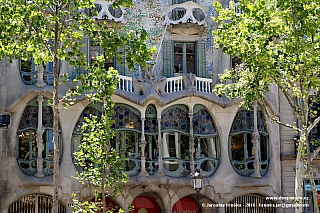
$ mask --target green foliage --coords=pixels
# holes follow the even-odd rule
[[[213,20],[219,23],[217,30],[213,32],[216,44],[226,53],[232,56],[241,58],[243,63],[237,66],[221,75],[222,83],[216,86],[215,91],[220,95],[224,94],[231,99],[237,97],[242,98],[244,106],[249,106],[254,102],[260,102],[264,106],[264,95],[269,89],[269,85],[277,85],[286,99],[297,119],[299,125],[282,123],[275,115],[268,115],[272,120],[287,127],[291,128],[299,134],[297,138],[297,148],[298,154],[296,159],[297,175],[296,192],[301,192],[302,178],[298,173],[307,171],[313,188],[314,206],[316,213],[318,208],[316,197],[316,190],[312,168],[312,160],[320,150],[320,146],[311,153],[310,146],[311,133],[320,120],[317,110],[312,109],[312,105],[319,105],[320,75],[320,21],[319,17],[320,11],[320,6],[317,2],[301,0],[259,0],[255,1],[247,0],[239,0],[239,8],[244,12],[236,13],[233,1],[225,10],[218,1],[213,2],[219,15]],[[311,143],[315,146],[319,145],[318,139],[314,139]],[[317,94],[311,101],[309,96]],[[225,82],[231,79],[233,83]],[[297,197],[303,194],[296,194]]]
[[[299,0],[287,1],[258,0],[259,1],[240,0],[240,7],[243,13],[236,13],[233,6],[233,1],[228,8],[224,10],[218,0],[214,3],[218,12],[219,16],[213,20],[219,23],[218,29],[212,33],[216,37],[215,42],[222,48],[224,52],[232,56],[239,56],[244,63],[236,69],[229,70],[220,77],[224,83],[227,79],[233,79],[235,83],[231,84],[218,85],[216,91],[220,94],[226,94],[229,98],[241,97],[245,105],[249,105],[253,102],[262,100],[263,95],[268,91],[268,86],[272,84],[277,84],[283,92],[290,93],[291,97],[297,98],[301,98],[306,96],[311,89],[318,91],[320,86],[319,75],[320,56],[319,51],[319,27],[320,21],[317,14],[320,14],[320,5],[310,1]]]
[[[111,189],[117,193],[119,189],[117,183],[127,180],[127,176],[122,172],[121,159],[116,151],[110,146],[110,139],[115,135],[110,127],[112,123],[113,105],[110,97],[115,88],[117,81],[117,71],[112,68],[106,71],[105,62],[116,57],[118,61],[122,61],[124,53],[126,57],[126,64],[130,69],[137,63],[142,66],[146,66],[145,61],[150,60],[155,48],[149,48],[146,43],[147,35],[143,29],[137,32],[127,32],[119,25],[111,24],[106,21],[95,20],[88,16],[85,11],[90,11],[92,15],[96,15],[94,0],[58,0],[54,1],[46,0],[35,0],[31,1],[21,0],[0,0],[0,60],[6,57],[11,60],[21,58],[25,60],[32,58],[37,65],[53,62],[54,80],[54,94],[58,94],[58,60],[64,60],[74,68],[80,68],[86,70],[86,74],[79,74],[75,80],[79,82],[75,88],[66,95],[67,99],[73,103],[78,96],[85,95],[91,103],[103,103],[102,117],[90,117],[83,126],[83,138],[79,148],[79,152],[75,154],[78,164],[84,169],[78,173],[78,178],[82,183],[90,185],[98,189],[102,188],[104,193]],[[99,44],[104,49],[104,53],[95,64],[87,64],[86,57],[80,50],[83,46],[81,42],[85,35]],[[132,0],[115,0],[112,7],[127,6],[133,6]],[[54,203],[57,203],[57,194],[58,172],[54,174]],[[54,117],[58,118],[58,96],[54,95],[53,101],[54,107]],[[89,212],[93,204],[82,204],[77,201],[77,206],[82,206],[85,212]],[[55,119],[54,134],[58,132],[57,119]],[[67,83],[67,76],[60,77],[61,82]],[[55,160],[55,171],[59,165],[57,160]],[[55,159],[58,152],[55,148]],[[123,48],[123,52],[119,52],[119,48]],[[57,143],[55,136],[55,147]]]

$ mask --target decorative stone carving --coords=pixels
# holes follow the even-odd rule
[[[160,94],[165,92],[166,78],[164,77],[156,77],[155,75],[147,74],[146,77],[146,79],[144,80],[140,78],[134,78],[133,81],[134,88],[135,92],[151,97],[152,96],[160,96],[162,95]]]
[[[207,15],[207,9],[191,1],[188,1],[188,2],[177,4],[172,5],[164,9],[163,14],[165,18],[165,20],[163,23],[164,25],[167,24],[192,23],[195,23],[199,25],[206,25],[205,20],[205,19]]]
[[[45,85],[46,87],[46,84],[43,79],[44,71],[44,69],[42,65],[37,65],[35,68],[37,72],[38,70],[38,79],[36,84],[35,85],[40,88],[44,87]]]
[[[188,73],[190,74],[183,74],[183,76],[184,88],[188,90],[189,89],[196,89],[196,75],[192,73]]]
[[[112,20],[118,22],[123,22],[124,20],[125,9],[121,6],[118,8],[112,8],[112,7],[113,2],[111,1],[99,0],[97,0],[95,1],[96,9],[94,9],[98,12],[97,16],[92,17],[98,19],[103,19]]]

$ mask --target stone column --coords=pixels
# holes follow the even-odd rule
[[[256,178],[261,178],[260,169],[260,158],[259,154],[260,150],[260,145],[258,128],[257,121],[257,109],[258,105],[255,101],[255,103],[253,103],[254,122],[254,132],[252,135],[252,140],[254,152],[254,172],[251,176],[251,177]]]
[[[35,85],[40,88],[44,87],[45,85],[46,87],[46,84],[43,79],[44,71],[44,69],[42,65],[37,65],[35,69],[36,69],[37,72],[38,70],[38,79],[36,84]]]
[[[42,152],[44,148],[43,140],[42,136],[43,136],[44,129],[42,125],[42,110],[43,96],[42,97],[41,95],[37,97],[38,107],[38,120],[37,135],[36,139],[38,152],[37,161],[37,171],[34,176],[39,178],[44,177],[43,168],[43,163]],[[32,153],[31,154],[32,156]]]
[[[145,166],[146,162],[145,155],[145,147],[147,143],[146,143],[144,131],[145,125],[145,118],[141,118],[142,123],[142,127],[141,142],[140,147],[141,145],[141,170],[139,174],[140,177],[144,177],[149,176],[148,172],[146,170]]]
[[[158,140],[157,145],[159,153],[158,162],[158,166],[159,166],[158,170],[155,174],[158,176],[165,176],[165,175],[163,171],[163,164],[162,160],[163,154],[162,145],[161,128],[161,117],[158,117]]]
[[[190,162],[191,174],[194,174],[195,172],[195,166],[194,155],[195,151],[194,146],[193,129],[193,108],[190,108],[189,112],[190,124],[190,131],[189,144],[190,158]]]

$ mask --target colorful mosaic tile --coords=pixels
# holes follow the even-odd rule
[[[171,129],[179,130],[185,132],[189,133],[190,129],[190,121],[188,115],[188,113],[181,109],[177,107],[174,107],[162,115],[162,130]]]
[[[112,128],[119,129],[125,129],[123,128],[130,129],[135,129],[141,131],[142,128],[140,115],[135,114],[135,113],[126,107],[124,106],[116,106],[114,109],[114,114],[113,116],[115,120],[115,122],[112,126]]]
[[[34,106],[28,105],[25,109],[21,118],[19,126],[19,129],[32,128],[37,128],[38,122],[38,106]],[[52,108],[48,106],[44,106],[43,109],[43,120],[42,118],[43,126],[46,127],[53,127],[53,113]]]
[[[193,129],[194,134],[216,134],[216,129],[212,119],[210,115],[207,110],[203,109],[201,109],[196,113],[194,114],[193,121]]]
[[[253,112],[251,109],[250,111],[244,110],[240,110],[235,118],[231,129],[231,133],[234,133],[244,131],[253,132],[254,130],[254,123]],[[258,118],[258,130],[261,132],[267,132],[265,121],[264,117],[262,112],[258,110],[257,114]]]

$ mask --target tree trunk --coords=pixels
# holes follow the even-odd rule
[[[296,162],[296,168],[295,185],[295,197],[303,197],[303,170],[304,168],[302,158],[301,159],[302,154],[299,152],[297,153]],[[303,212],[303,208],[299,207],[296,207],[295,212],[296,213],[301,213]],[[298,151],[301,146],[302,148],[302,142],[300,141],[299,140]],[[298,204],[302,204],[302,200],[297,200]]]
[[[54,45],[53,72],[54,81],[53,96],[53,130],[54,138],[53,136],[54,150],[54,161],[53,182],[53,199],[52,212],[54,213],[58,213],[59,201],[58,191],[59,177],[59,134],[58,130],[59,126],[59,116],[58,105],[59,101],[58,96],[58,60],[57,56],[59,40],[58,39],[59,28],[59,24],[56,20],[55,25],[54,34]],[[55,13],[58,14],[59,12],[59,8],[57,5]]]
[[[306,132],[306,128],[302,128],[304,129],[303,132],[304,132],[303,135],[306,135],[302,138],[305,140],[307,153],[307,168],[310,180],[310,183],[312,187],[313,205],[314,209],[314,213],[318,213],[318,211],[317,192],[315,184],[314,176],[313,172],[313,168],[311,158],[310,147],[310,143],[308,139],[308,134]]]

